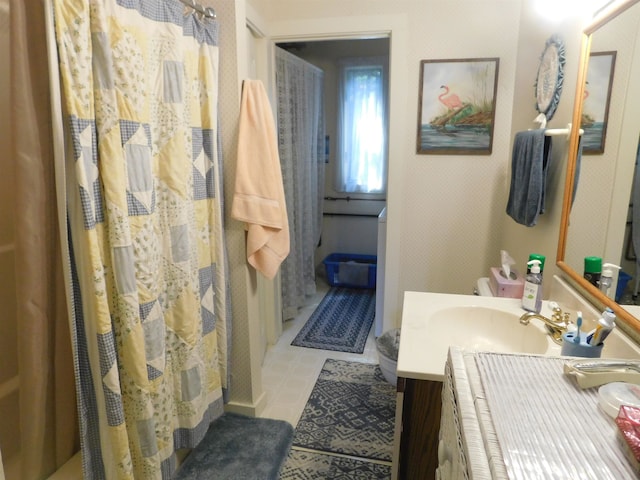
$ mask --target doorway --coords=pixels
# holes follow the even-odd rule
[[[319,243],[312,246],[315,271],[320,278],[326,273],[322,261],[332,253],[343,253],[363,255],[378,255],[378,243],[379,215],[385,207],[387,199],[386,190],[374,193],[362,192],[346,192],[336,186],[338,158],[337,151],[338,147],[339,111],[339,79],[340,63],[348,59],[384,58],[388,66],[391,40],[387,37],[364,39],[315,40],[276,42],[276,46],[322,70],[324,78],[322,107],[324,111],[325,124],[324,193],[321,199],[321,234]],[[283,298],[284,316],[285,320],[295,314],[295,309],[304,306],[304,302],[287,309],[287,299]],[[382,291],[383,285],[379,283],[378,288]],[[388,120],[385,126],[388,132]],[[388,82],[386,88],[388,93]]]

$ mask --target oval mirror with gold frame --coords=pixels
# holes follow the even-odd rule
[[[569,144],[569,154],[563,199],[563,205],[557,253],[557,265],[567,279],[583,294],[599,307],[609,306],[616,312],[617,324],[637,341],[640,339],[640,307],[636,308],[620,305],[603,293],[596,287],[583,278],[578,261],[574,257],[569,261],[567,257],[573,245],[568,243],[569,231],[576,215],[571,219],[571,213],[578,205],[577,197],[574,206],[574,184],[578,164],[579,134],[579,128],[573,128],[570,133]],[[582,117],[582,106],[585,90],[589,58],[596,32],[602,32],[615,19],[620,18],[640,0],[622,0],[613,3],[601,12],[597,16],[584,30],[581,45],[579,69],[572,119],[572,125],[580,125]],[[588,228],[607,230],[610,224],[610,219],[602,219],[598,222],[592,219]],[[580,182],[585,169],[589,167],[592,157],[580,159]],[[636,145],[640,132],[634,132]],[[598,255],[604,252],[594,251],[589,255]],[[622,215],[626,218],[626,212],[618,212],[617,215]],[[597,191],[593,195],[602,195],[603,192]],[[632,58],[640,56],[634,52]],[[621,108],[628,109],[626,104]],[[579,183],[578,188],[583,187]],[[612,189],[617,188],[613,184]]]

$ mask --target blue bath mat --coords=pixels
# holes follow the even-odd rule
[[[375,316],[375,290],[340,287],[332,287],[320,303],[293,341],[290,345],[312,348],[353,353],[362,353]]]
[[[277,480],[282,466],[288,454],[293,439],[293,427],[285,421],[250,417],[226,412],[212,423],[204,438],[189,455],[172,480]]]

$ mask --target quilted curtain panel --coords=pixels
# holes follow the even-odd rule
[[[175,450],[193,447],[202,439],[211,421],[223,413],[223,394],[227,388],[230,327],[222,210],[221,163],[218,146],[218,25],[215,20],[199,18],[176,0],[54,0],[55,26],[68,138],[66,166],[68,217],[73,283],[72,329],[85,479],[169,479],[176,468]]]

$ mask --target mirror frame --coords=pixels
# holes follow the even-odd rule
[[[564,261],[565,257],[566,245],[578,148],[579,142],[579,128],[572,128],[569,136],[567,169],[564,190],[562,211],[556,261],[556,265],[568,278],[571,283],[586,297],[595,303],[601,308],[608,307],[613,309],[617,317],[616,323],[636,340],[640,339],[640,321],[616,302],[605,295],[578,272]],[[640,0],[621,0],[606,8],[596,16],[593,20],[583,31],[580,53],[580,59],[572,120],[572,125],[580,125],[582,112],[582,101],[586,80],[592,35],[598,29],[640,1]]]

